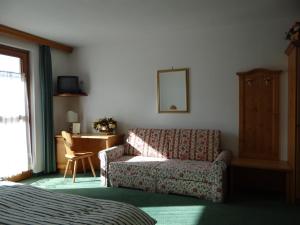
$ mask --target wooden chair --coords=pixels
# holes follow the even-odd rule
[[[65,156],[68,161],[67,162],[67,163],[64,174],[64,178],[66,177],[67,171],[69,167],[70,163],[70,162],[74,162],[73,171],[73,184],[75,181],[78,160],[81,160],[84,172],[86,172],[85,168],[85,164],[84,160],[87,158],[94,176],[95,178],[96,176],[91,160],[91,156],[95,153],[91,152],[76,152],[72,150],[74,148],[73,141],[71,134],[65,131],[63,131],[61,132],[64,142],[64,144],[66,152]]]

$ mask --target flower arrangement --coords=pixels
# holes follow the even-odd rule
[[[117,122],[112,118],[108,118],[104,117],[106,118],[100,119],[97,121],[93,122],[93,128],[99,132],[101,133],[108,134],[115,134],[117,126]]]
[[[295,41],[300,40],[300,22],[296,22],[289,30],[290,31],[286,32],[286,39],[288,40]]]

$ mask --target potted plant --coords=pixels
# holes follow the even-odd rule
[[[300,39],[300,22],[295,22],[293,26],[290,28],[288,32],[286,32],[286,39],[288,40],[295,41],[299,41]]]

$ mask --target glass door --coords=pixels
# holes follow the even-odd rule
[[[22,50],[0,45],[0,178],[8,178],[12,179],[31,170],[31,162],[30,117],[28,96],[29,90],[29,68],[28,63],[29,59],[29,55],[27,51]]]

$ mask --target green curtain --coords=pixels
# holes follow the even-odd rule
[[[56,160],[54,144],[54,139],[53,116],[53,99],[52,76],[52,65],[50,47],[41,45],[43,46],[39,46],[39,68],[40,78],[41,100],[42,127],[42,143],[44,159],[44,173],[52,173],[56,171]]]

